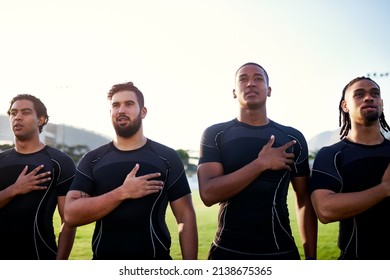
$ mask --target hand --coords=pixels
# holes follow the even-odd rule
[[[147,174],[142,176],[136,177],[136,173],[138,172],[139,168],[139,164],[136,164],[132,170],[127,176],[121,187],[123,191],[124,199],[134,199],[143,197],[161,191],[163,187],[163,182],[159,180],[150,180],[162,175],[159,173],[155,173]]]
[[[276,136],[272,135],[267,143],[258,154],[258,159],[264,161],[269,170],[279,170],[286,169],[291,171],[291,165],[293,164],[294,154],[292,153],[288,153],[285,151],[296,143],[295,139],[277,148],[272,148],[275,141],[275,137]]]
[[[13,190],[16,195],[24,194],[37,190],[45,190],[48,188],[43,186],[39,186],[39,185],[51,180],[50,175],[50,171],[38,174],[37,173],[45,166],[41,165],[32,170],[30,173],[27,174],[28,166],[25,166],[24,168],[18,177],[15,183],[11,186]]]

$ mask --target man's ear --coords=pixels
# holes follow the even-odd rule
[[[237,98],[236,94],[235,93],[235,89],[233,89],[232,93],[233,91],[233,98]]]
[[[46,122],[46,118],[42,116],[42,118],[41,116],[38,120],[38,125],[41,126],[45,124]]]
[[[146,117],[147,113],[147,108],[146,107],[142,107],[141,110],[141,117],[142,119]]]
[[[271,87],[268,87],[268,89],[267,96],[270,97],[271,95],[271,91],[272,91]]]
[[[346,101],[344,100],[342,100],[341,105],[342,110],[346,113],[350,112],[349,111],[347,107]]]

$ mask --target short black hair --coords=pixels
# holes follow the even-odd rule
[[[12,106],[17,100],[28,100],[32,102],[38,118],[44,117],[45,121],[39,126],[39,132],[41,133],[43,128],[48,122],[49,118],[46,107],[40,99],[32,95],[28,94],[19,94],[12,99],[10,103],[9,110],[8,108],[7,114],[10,115]]]
[[[142,92],[132,83],[134,82],[128,82],[126,83],[114,84],[108,93],[107,97],[110,101],[111,100],[113,95],[118,92],[120,91],[124,91],[126,90],[134,92],[136,94],[138,102],[141,108],[144,107],[144,96]]]
[[[246,66],[251,65],[256,66],[262,69],[264,72],[266,78],[266,82],[268,86],[269,84],[269,77],[267,71],[263,68],[265,67],[263,67],[257,63],[253,62],[248,62],[240,66],[237,70],[235,74],[235,78],[236,77],[240,69]]]

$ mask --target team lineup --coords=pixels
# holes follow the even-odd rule
[[[273,94],[268,74],[262,66],[252,61],[239,66],[234,75],[235,85],[230,97],[237,100],[238,114],[230,120],[206,127],[200,137],[200,154],[197,172],[200,197],[205,206],[219,205],[218,222],[208,255],[208,260],[297,260],[301,259],[291,227],[287,198],[289,189],[293,191],[298,229],[305,260],[317,260],[318,221],[325,224],[339,222],[338,242],[339,260],[390,260],[390,219],[390,142],[384,135],[390,128],[385,119],[382,95],[379,85],[369,77],[355,77],[342,89],[339,110],[340,141],[317,151],[312,168],[309,165],[309,153],[306,139],[298,129],[275,122],[267,113],[267,99]],[[10,127],[14,135],[14,147],[0,153],[0,260],[65,260],[69,258],[78,226],[95,223],[90,249],[94,260],[170,260],[171,234],[178,234],[182,260],[198,260],[198,227],[191,192],[183,163],[175,150],[147,137],[143,131],[143,120],[148,114],[143,93],[131,82],[112,85],[107,95],[115,136],[112,141],[88,152],[76,164],[67,154],[42,142],[39,136],[49,120],[48,110],[39,98],[29,94],[19,94],[12,99],[8,111]],[[165,216],[168,206],[172,210],[177,226],[177,232],[170,232],[166,223]],[[53,215],[57,208],[61,222],[60,234],[56,236],[53,227]]]

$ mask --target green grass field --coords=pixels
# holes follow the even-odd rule
[[[213,239],[216,229],[218,205],[210,207],[204,206],[200,199],[198,191],[193,191],[193,201],[197,216],[197,220],[199,240],[199,252],[198,257],[201,261],[207,259],[207,255],[209,247]],[[338,223],[334,223],[325,225],[319,223],[318,245],[317,258],[323,260],[332,260],[337,259],[339,252],[337,246],[337,237]],[[91,245],[91,240],[94,224],[90,224],[78,228],[73,248],[70,257],[73,260],[87,260],[92,258]],[[168,207],[166,220],[171,233],[172,239],[171,256],[177,260],[182,258],[178,241],[177,230],[172,212]],[[294,205],[293,196],[289,194],[290,215],[292,230],[302,257],[303,259],[303,252],[300,237],[298,233]],[[54,222],[58,232],[59,224],[59,219],[57,215]]]

